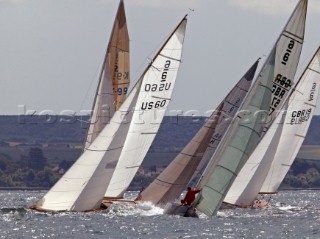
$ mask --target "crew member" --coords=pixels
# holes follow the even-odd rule
[[[191,205],[191,204],[195,199],[195,195],[201,191],[201,189],[197,190],[198,189],[193,189],[190,187],[188,187],[187,190],[187,192],[184,199],[182,200],[181,201],[182,204],[187,205]]]

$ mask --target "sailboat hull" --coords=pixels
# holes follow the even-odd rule
[[[183,217],[192,217],[197,218],[199,217],[196,211],[196,209],[188,205],[183,205],[176,203],[168,203],[165,208],[164,213],[166,214],[173,215],[177,215]]]

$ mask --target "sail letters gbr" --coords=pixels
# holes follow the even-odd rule
[[[145,92],[159,92],[168,91],[171,87],[171,82],[167,82],[167,78],[171,63],[171,59],[170,61],[169,59],[165,61],[164,66],[164,67],[161,74],[161,81],[153,84],[145,84],[144,88]],[[165,106],[168,100],[166,99],[157,99],[154,101],[146,102],[142,102],[141,109],[144,110],[149,110],[161,108]]]
[[[312,107],[308,107],[308,109],[296,110],[292,112],[290,123],[291,125],[296,124],[301,124],[308,121],[311,118],[312,114]],[[314,97],[317,86],[317,83],[313,83],[312,85],[312,89],[311,89],[308,101],[310,101],[309,102],[314,100]]]
[[[284,99],[291,88],[292,84],[292,80],[284,73],[286,72],[290,73],[284,69],[282,73],[278,73],[275,77],[273,84],[273,89],[272,91],[273,95],[270,108],[269,115],[273,115],[272,114],[276,109],[278,109],[279,105]],[[291,39],[283,55],[280,60],[281,60],[281,63],[282,67],[286,67],[289,60],[292,54],[293,51],[294,53],[294,48],[296,44],[295,40]]]

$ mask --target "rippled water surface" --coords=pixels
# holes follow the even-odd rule
[[[1,208],[0,213],[0,238],[79,238],[83,239],[92,238],[320,238],[319,200],[320,196],[320,191],[283,191],[272,198],[272,206],[266,209],[231,209],[219,211],[218,216],[210,218],[200,215],[200,219],[190,218],[183,218],[176,216],[165,215],[161,209],[146,203],[137,206],[121,205],[113,205],[109,210],[95,213],[41,213],[25,209],[25,205],[30,205],[42,196],[45,192],[33,191],[0,191]]]

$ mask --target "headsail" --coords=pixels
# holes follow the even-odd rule
[[[113,175],[123,149],[127,148],[127,137],[130,141],[130,146],[136,148],[141,146],[139,139],[132,142],[132,136],[127,136],[133,133],[131,128],[142,121],[138,121],[143,105],[147,102],[147,106],[152,108],[145,114],[150,116],[149,112],[153,112],[155,108],[163,109],[167,106],[169,99],[163,99],[159,101],[162,96],[171,98],[171,94],[180,61],[173,62],[181,56],[182,47],[187,19],[185,17],[170,37],[140,78],[122,105],[102,131],[94,141],[75,163],[49,191],[47,194],[36,203],[35,208],[42,210],[63,211],[61,210],[84,211],[92,210],[99,208],[104,195]],[[148,89],[148,85],[157,87],[157,90]],[[166,83],[171,85],[165,86],[161,86]],[[169,64],[168,57],[172,57]],[[166,100],[165,104],[161,103]],[[170,78],[171,84],[169,83]],[[150,118],[144,119],[149,120]]]
[[[84,150],[89,147],[89,146],[109,121],[113,115],[115,111],[119,109],[127,94],[130,81],[129,76],[129,38],[123,0],[121,0],[119,5],[114,24],[109,43],[103,64],[95,97],[89,126],[85,143]]]
[[[123,146],[130,124],[133,114],[132,108],[135,106],[138,96],[142,81],[141,77],[129,94],[127,98],[118,111],[116,111],[113,117],[90,146],[49,191],[36,203],[35,208],[40,210],[57,211],[63,211],[67,210],[78,211],[85,211],[99,208],[108,183],[110,180],[115,168]]]
[[[286,96],[290,89],[293,81],[300,56],[304,37],[305,21],[307,9],[307,1],[300,1],[279,38],[278,42],[276,43],[277,51],[275,70],[275,78],[273,86],[273,94],[274,92],[270,113],[276,113],[278,107],[282,107],[284,101],[287,97]],[[280,137],[283,126],[281,120],[283,114],[279,114],[278,119],[263,138],[238,175],[230,189],[224,201],[230,204],[233,204],[244,207],[250,206],[258,194],[268,171],[275,153]],[[269,124],[273,122],[270,118]]]
[[[150,201],[156,204],[165,204],[174,201],[180,195],[187,185],[194,174],[201,161],[205,166],[208,157],[204,158],[206,151],[208,155],[212,155],[216,146],[216,142],[219,141],[229,126],[231,120],[237,111],[249,89],[253,79],[258,64],[257,60],[248,71],[240,80],[219,105],[204,125],[173,161],[168,166],[140,195],[142,201]]]
[[[316,105],[319,94],[320,80],[320,48],[319,48],[301,77],[289,101],[289,105],[280,141],[273,161],[260,191],[262,193],[273,193],[277,191],[294,160],[303,142],[308,130]]]
[[[133,117],[133,122],[130,126],[129,132],[118,163],[105,195],[108,198],[122,197],[131,182],[142,162],[158,131],[171,98],[182,56],[182,51],[187,20],[188,19],[184,18],[170,37],[159,53],[153,61],[149,69],[144,76],[141,91]]]
[[[291,72],[295,73],[298,62],[297,57],[299,58],[303,41],[304,29],[307,6],[307,0],[301,0],[298,4],[295,10],[275,45],[259,75],[251,91],[241,109],[247,111],[251,117],[248,122],[244,122],[241,118],[245,117],[245,113],[240,113],[234,120],[233,124],[220,144],[214,156],[211,160],[218,160],[218,164],[209,178],[200,194],[197,198],[195,204],[199,210],[210,216],[216,214],[223,200],[237,175],[252,153],[266,130],[272,123],[275,117],[277,110],[281,108],[291,87],[292,81]],[[265,123],[260,122],[261,113],[266,110],[270,111],[268,119]]]

